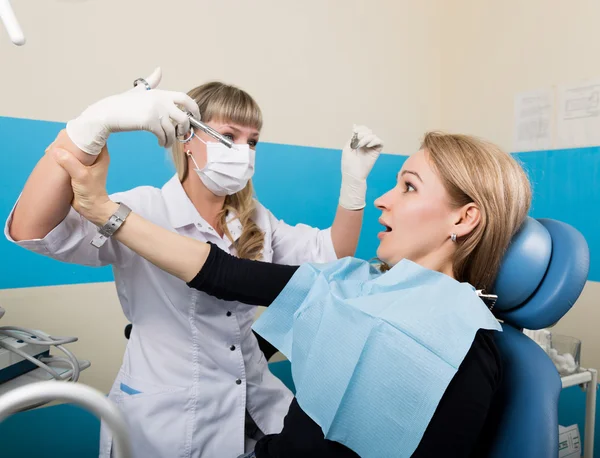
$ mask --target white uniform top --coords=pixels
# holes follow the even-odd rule
[[[190,288],[182,281],[159,269],[114,239],[110,239],[98,250],[89,244],[97,228],[71,209],[67,217],[43,239],[15,242],[24,248],[66,262],[93,266],[112,265],[118,295],[125,315],[133,325],[121,368],[108,397],[122,409],[128,422],[135,458],[234,458],[246,451],[244,429],[246,408],[261,432],[268,434],[280,432],[292,398],[291,392],[272,374],[251,330],[256,308],[236,302],[222,301]],[[203,241],[211,241],[227,253],[236,254],[228,238],[223,239],[198,213],[175,175],[163,188],[141,187],[111,196],[112,200],[122,202],[147,219],[174,232]],[[264,232],[264,261],[294,265],[306,262],[328,262],[336,259],[330,229],[321,230],[300,224],[293,227],[277,219],[258,202],[254,220]],[[111,449],[111,433],[104,427],[101,435],[100,456],[109,458]],[[236,241],[243,230],[238,219],[228,222],[229,232]],[[8,230],[12,217],[12,212],[5,226],[5,236],[11,240]]]

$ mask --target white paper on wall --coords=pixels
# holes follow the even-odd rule
[[[600,80],[591,80],[573,84],[563,84],[558,87],[557,100],[557,148],[567,148],[600,145]]]
[[[514,145],[513,152],[551,149],[553,145],[554,99],[554,93],[552,89],[541,89],[522,93],[515,95],[515,115],[514,138]]]

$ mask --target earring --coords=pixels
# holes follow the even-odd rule
[[[192,153],[189,149],[185,151],[186,156],[187,156],[191,159],[193,163],[197,170],[198,169],[199,169],[197,162],[196,162]]]
[[[452,242],[456,243],[457,239],[457,235],[456,233],[452,233],[450,237]]]

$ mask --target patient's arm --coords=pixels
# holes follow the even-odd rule
[[[269,305],[283,289],[298,267],[274,264],[237,258],[222,251],[217,246],[179,235],[152,223],[137,214],[132,212],[113,237],[158,267],[187,282],[189,286],[224,300],[238,301],[253,305]],[[98,225],[103,225],[118,208],[118,204],[110,201],[85,216]]]
[[[156,266],[187,282],[193,279],[203,267],[210,251],[210,245],[191,238],[185,237],[154,224],[132,211],[126,220],[113,236],[113,237]],[[98,226],[104,225],[118,208],[118,203],[109,201],[100,206],[95,206],[92,212],[88,211],[84,216]]]
[[[210,243],[210,252],[203,267],[195,278],[188,283],[189,286],[221,299],[241,302],[253,305],[270,305],[285,287],[296,271],[298,267],[237,258],[219,249],[216,245]]]

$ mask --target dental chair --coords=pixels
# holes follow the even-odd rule
[[[587,280],[589,268],[589,248],[583,236],[571,226],[554,220],[528,218],[522,229],[515,237],[505,256],[493,291],[499,297],[493,312],[503,323],[503,333],[497,333],[496,341],[503,358],[503,381],[497,400],[498,404],[488,421],[493,421],[497,427],[492,449],[488,455],[492,458],[508,457],[549,458],[558,457],[558,401],[562,386],[560,377],[554,365],[540,347],[521,332],[523,328],[535,330],[551,326],[557,322],[567,313],[578,298]]]
[[[578,298],[586,282],[589,268],[589,248],[583,236],[571,226],[555,220],[527,218],[522,228],[515,236],[504,258],[495,284],[491,291],[498,296],[493,312],[502,323],[503,333],[496,333],[496,341],[503,359],[503,380],[494,405],[487,420],[494,426],[495,436],[488,454],[489,458],[558,458],[558,401],[562,386],[559,374],[551,360],[539,346],[520,331],[524,328],[534,330],[545,328],[555,324],[567,313]],[[289,361],[270,363],[270,371],[278,377],[294,392],[294,388]]]

